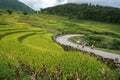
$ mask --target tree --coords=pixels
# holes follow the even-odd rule
[[[40,11],[43,13],[52,14],[64,16],[68,17],[70,19],[74,18],[79,19],[83,19],[94,20],[106,22],[119,23],[120,23],[120,10],[119,8],[107,7],[97,5],[85,4],[80,4],[68,3],[70,4],[60,5],[54,7],[43,9]]]
[[[23,11],[23,15],[27,15],[28,13],[25,11]]]
[[[6,10],[8,13],[9,14],[11,15],[13,12],[13,10],[9,9]]]
[[[114,49],[120,49],[120,40],[114,39],[112,40],[107,44],[109,44],[109,48]]]

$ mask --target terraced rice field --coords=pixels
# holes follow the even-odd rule
[[[43,64],[44,66],[45,64],[48,70],[48,74],[51,78],[52,79],[54,75],[56,67],[57,66],[59,65],[64,75],[63,76],[62,80],[73,80],[75,76],[75,74],[80,68],[82,72],[82,80],[103,80],[104,78],[104,76],[101,71],[102,71],[103,67],[104,69],[109,71],[107,75],[109,78],[109,80],[117,80],[117,74],[116,70],[113,70],[109,68],[104,64],[103,64],[99,61],[98,61],[94,58],[89,56],[89,55],[82,54],[82,52],[67,52],[62,49],[59,45],[54,42],[51,38],[54,34],[47,32],[46,29],[40,28],[34,28],[24,23],[24,24],[17,22],[13,19],[11,22],[13,21],[15,25],[14,26],[4,25],[0,25],[0,80],[12,80],[16,79],[17,75],[16,74],[16,69],[19,69],[20,73],[20,76],[21,80],[30,80],[31,76],[30,74],[27,74],[24,68],[28,66],[29,66],[30,70],[36,71],[39,73],[41,73]],[[39,80],[44,80],[40,77],[39,75]],[[21,63],[23,64],[25,65],[21,65]]]

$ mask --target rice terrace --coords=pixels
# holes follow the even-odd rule
[[[120,8],[117,8],[97,5],[87,4],[80,4],[70,3],[53,7],[50,7],[36,11],[30,8],[24,4],[20,2],[21,3],[16,2],[16,3],[12,0],[5,0],[7,3],[0,1],[0,80],[120,80]],[[4,4],[12,2],[16,4],[16,8],[8,8],[4,7]],[[22,5],[24,7],[21,9],[17,8],[17,3]]]

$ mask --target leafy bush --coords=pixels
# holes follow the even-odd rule
[[[96,43],[101,43],[104,39],[104,37],[100,36],[96,36],[90,35],[92,36],[85,35],[83,38],[87,43],[90,47],[92,44],[93,44],[97,46],[100,46]]]
[[[24,10],[23,15],[26,15],[29,14],[25,11]]]
[[[113,40],[109,39],[108,39],[103,36],[99,36],[89,35],[91,36],[86,35],[83,37],[83,41],[84,40],[87,42],[88,46],[91,46],[92,44],[96,46],[97,47],[101,48],[114,49],[120,49],[120,40],[118,39],[111,39]],[[105,39],[106,39],[106,40],[105,41]]]
[[[13,12],[13,10],[9,9],[6,10],[8,13],[9,14],[11,15]]]
[[[114,39],[109,42],[108,43],[110,49],[120,49],[120,40],[116,39]]]
[[[12,69],[8,66],[6,66],[2,64],[0,64],[0,80],[14,80],[15,78],[15,73],[14,69]]]

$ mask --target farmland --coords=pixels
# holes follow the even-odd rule
[[[52,79],[54,76],[56,67],[59,66],[63,72],[63,80],[73,80],[77,71],[81,70],[82,72],[82,79],[85,80],[103,80],[104,76],[101,72],[103,68],[109,71],[110,72],[106,75],[109,77],[109,80],[117,80],[117,71],[118,70],[109,68],[107,65],[102,63],[95,58],[88,55],[86,55],[81,52],[70,52],[64,51],[62,47],[55,43],[51,38],[51,37],[60,32],[62,32],[65,34],[72,34],[70,33],[79,34],[77,33],[82,34],[97,35],[101,35],[105,36],[109,35],[110,38],[114,38],[119,39],[120,34],[119,31],[120,25],[118,24],[113,24],[105,23],[90,21],[82,21],[70,20],[67,18],[56,16],[44,14],[37,14],[29,15],[17,14],[15,13],[11,15],[6,14],[2,15],[0,15],[0,80],[12,80],[16,79],[16,70],[19,69],[20,74],[20,78],[23,80],[30,80],[31,76],[31,75],[26,72],[25,69],[32,70],[33,72],[37,72],[40,74],[42,70],[43,65],[47,66],[48,74]],[[39,75],[39,80],[43,80]],[[22,65],[20,64],[24,64],[24,66]]]

